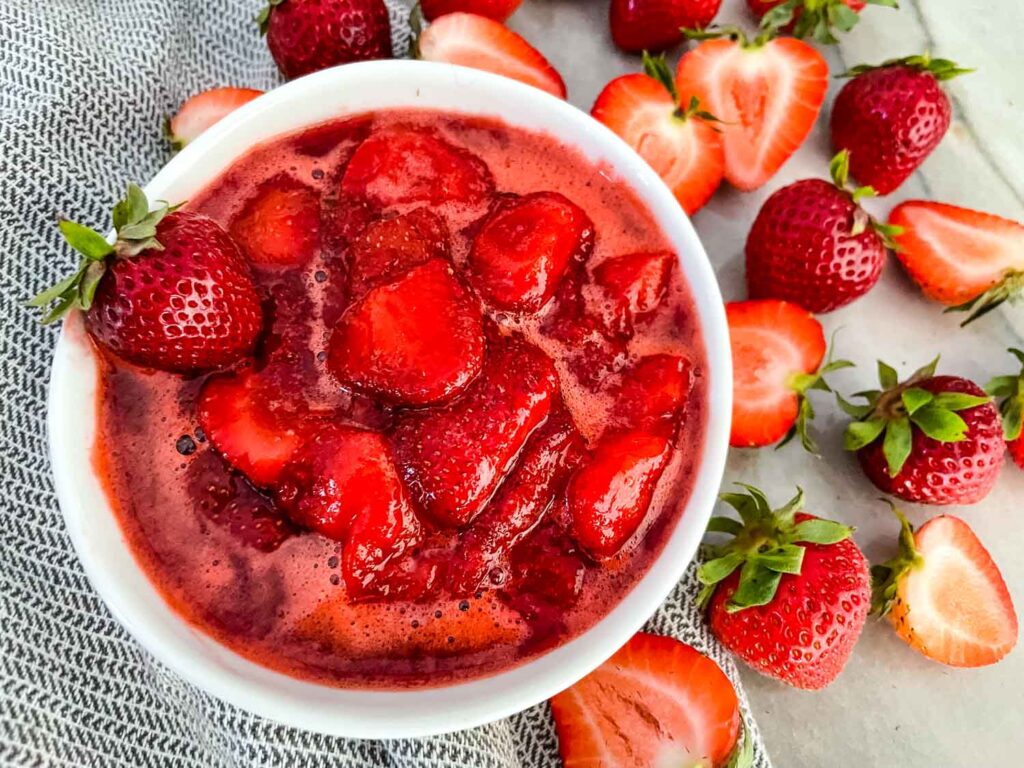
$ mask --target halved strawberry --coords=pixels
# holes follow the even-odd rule
[[[229,232],[253,263],[269,265],[291,265],[304,263],[314,256],[319,246],[320,222],[320,203],[317,191],[286,174],[282,174],[262,183],[230,223]]]
[[[444,525],[457,526],[468,524],[480,513],[514,464],[530,435],[546,418],[558,392],[558,379],[552,361],[539,350],[516,337],[489,339],[488,360],[478,378],[463,395],[447,406],[426,411],[407,411],[399,417],[392,436],[397,458],[407,483],[421,505],[433,518]]]
[[[703,106],[720,120],[724,150],[724,177],[735,187],[746,192],[765,184],[805,140],[815,122],[827,90],[828,66],[821,54],[808,44],[794,38],[773,38],[762,35],[750,42],[734,27],[690,35],[691,39],[704,40],[680,59],[676,75],[676,86],[680,92],[697,96]],[[729,39],[708,39],[726,34]]]
[[[911,277],[928,297],[957,311],[970,312],[965,324],[994,309],[1006,300],[1017,297],[1024,286],[1024,225],[995,215],[936,202],[911,200],[898,205],[890,214],[888,224],[902,229],[895,235],[897,256]]]
[[[422,32],[417,43],[417,56],[423,60],[448,63],[479,69],[508,77],[544,90],[561,99],[567,97],[564,80],[544,56],[519,35],[493,19],[470,13],[451,13],[437,19]]]
[[[372,223],[352,241],[349,250],[348,295],[353,299],[358,299],[370,289],[392,281],[432,259],[447,259],[449,250],[448,230],[445,222],[426,208],[418,208],[408,213]]]
[[[607,258],[592,270],[592,280],[601,290],[604,300],[600,315],[605,331],[611,335],[631,336],[637,322],[643,321],[660,305],[667,292],[673,266],[677,260],[675,254],[668,252],[640,252]]]
[[[663,179],[688,215],[696,212],[708,201],[721,182],[724,170],[724,156],[722,138],[714,124],[715,116],[705,111],[699,101],[689,91],[678,90],[663,56],[656,58],[644,55],[644,73],[621,76],[610,82],[598,96],[591,110],[591,115],[625,140]]]
[[[193,96],[184,102],[174,117],[169,119],[165,127],[166,136],[175,150],[181,150],[211,126],[236,109],[263,94],[262,90],[230,87],[221,87],[207,90]]]
[[[550,699],[564,768],[592,768],[598,766],[670,766],[688,768],[724,766],[737,744],[741,723],[738,700],[732,684],[714,661],[674,638],[638,633],[604,664],[570,688]]]
[[[929,658],[955,667],[976,667],[996,663],[1015,647],[1018,636],[1018,619],[1008,590],[1000,572],[987,550],[966,522],[953,516],[939,516],[929,521],[916,532],[902,514],[893,507],[900,520],[899,555],[872,570],[875,586],[873,609],[878,615],[887,615],[899,635],[913,648]]]
[[[447,399],[462,391],[480,371],[484,356],[482,318],[475,302],[458,281],[446,261],[434,259],[406,273],[393,283],[374,288],[345,311],[330,337],[327,366],[342,384],[405,404],[427,404]]]
[[[668,354],[656,354],[641,358],[629,369],[622,373],[622,381],[615,394],[615,405],[613,411],[613,419],[622,426],[644,427],[651,428],[663,419],[674,419],[684,407],[692,385],[692,367],[686,358]]]
[[[493,192],[493,180],[487,166],[477,157],[465,149],[454,145],[432,132],[422,129],[395,127],[375,132],[361,144],[349,160],[341,184],[342,192],[356,198],[365,198],[382,207],[403,203],[423,202],[437,205],[448,202],[465,203],[479,203]]]
[[[274,485],[286,465],[305,440],[311,418],[303,402],[249,368],[238,373],[211,377],[204,385],[198,397],[197,410],[199,424],[213,446],[229,464],[241,472],[256,485],[265,487]]]
[[[593,242],[594,226],[584,211],[562,195],[554,192],[540,192],[504,201],[485,220],[474,239],[468,262],[470,281],[479,294],[496,309],[535,313],[550,299],[571,259],[589,252]]]
[[[806,392],[811,389],[831,391],[823,377],[825,373],[852,365],[846,361],[830,361],[822,367],[826,349],[826,343],[821,325],[810,313],[794,304],[778,300],[752,300],[726,304],[734,371],[734,399],[730,444],[739,447],[760,447],[799,435],[803,446],[814,453],[815,446],[807,431],[807,424],[815,416]]]
[[[632,430],[612,433],[602,437],[590,457],[571,479],[568,489],[568,500],[573,538],[593,557],[599,559],[611,557],[618,553],[641,524],[648,511],[656,486],[671,454],[669,438],[659,432]]]

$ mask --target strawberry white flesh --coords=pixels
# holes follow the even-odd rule
[[[168,128],[169,138],[176,148],[182,148],[191,142],[207,129],[241,106],[263,94],[260,90],[241,88],[225,87],[207,90],[188,99],[181,107],[176,115],[169,121]]]

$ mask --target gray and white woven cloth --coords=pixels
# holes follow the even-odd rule
[[[473,730],[424,740],[364,741],[337,739],[281,726],[224,703],[182,681],[143,650],[114,619],[89,584],[79,564],[56,503],[47,454],[45,426],[46,388],[55,330],[42,327],[23,306],[24,299],[63,275],[73,260],[54,227],[58,212],[97,225],[107,221],[109,207],[127,180],[148,180],[170,156],[160,131],[161,119],[190,95],[208,87],[229,84],[268,89],[280,80],[252,21],[261,0],[1,0],[0,11],[0,425],[0,765],[96,767],[360,766],[533,768],[558,764],[556,740],[547,707],[542,705],[507,720]],[[734,663],[708,634],[693,603],[696,586],[692,571],[649,625],[652,631],[674,635],[712,656],[739,685]],[[408,45],[407,8],[398,0],[391,0],[396,52]],[[750,719],[757,768],[770,768],[756,727]]]

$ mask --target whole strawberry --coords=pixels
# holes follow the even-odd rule
[[[746,270],[748,291],[751,298],[775,298],[795,303],[814,313],[828,312],[845,305],[865,294],[877,282],[883,266],[891,229],[873,220],[858,204],[861,198],[874,194],[870,188],[847,189],[849,155],[844,151],[835,156],[830,165],[833,183],[818,179],[801,180],[780,189],[767,199],[756,217],[746,243]]]
[[[722,0],[612,0],[610,8],[610,25],[613,41],[620,48],[629,52],[639,52],[645,50],[654,52],[675,46],[683,40],[682,28],[701,29],[709,25],[718,12]]]
[[[745,485],[746,493],[723,493],[722,498],[739,512],[742,522],[726,517],[712,517],[708,531],[733,535],[732,541],[711,548],[712,557],[701,566],[697,574],[704,586],[700,599],[707,604],[710,628],[722,644],[757,671],[800,689],[820,689],[831,683],[842,670],[862,630],[871,602],[871,584],[867,561],[851,537],[851,528],[801,512],[804,500],[802,490],[782,508],[773,511],[761,490]]]
[[[912,502],[935,504],[972,504],[984,498],[995,485],[1005,449],[998,410],[982,389],[968,379],[952,376],[935,376],[938,359],[915,372],[907,381],[899,382],[895,369],[879,361],[880,389],[859,394],[867,400],[867,405],[853,405],[839,397],[840,406],[855,419],[848,427],[845,436],[845,448],[856,452],[863,471],[880,490]]]
[[[118,236],[113,246],[97,232],[64,219],[59,225],[66,241],[82,255],[78,271],[29,302],[41,308],[57,302],[42,320],[50,323],[76,307],[86,312],[86,326],[94,338],[119,356],[135,364],[173,372],[189,373],[232,365],[253,350],[262,325],[262,311],[248,264],[231,238],[213,220],[193,212],[178,211],[164,203],[152,212],[143,190],[130,184],[125,198],[114,207],[112,219]]]
[[[811,37],[819,43],[832,44],[839,42],[834,33],[850,31],[859,22],[859,14],[867,4],[897,8],[897,0],[747,0],[748,7],[762,22],[762,27],[783,29],[799,38]]]
[[[986,385],[985,390],[989,395],[1000,399],[999,407],[1007,449],[1016,464],[1024,470],[1024,439],[1022,439],[1022,426],[1024,426],[1024,367],[1017,375],[998,376],[990,380]],[[1019,349],[1011,348],[1007,350],[1024,366],[1024,352]]]
[[[850,172],[860,183],[872,186],[878,194],[887,194],[900,186],[907,177],[916,170],[941,141],[949,126],[951,113],[950,102],[939,83],[972,70],[961,68],[951,61],[922,55],[886,61],[880,66],[861,65],[850,70],[845,74],[854,78],[840,90],[833,106],[830,125],[834,151],[847,150],[851,153]]]
[[[309,73],[348,62],[392,57],[389,13],[383,0],[271,0],[257,18],[261,32],[266,34],[269,49],[281,73],[289,80]]]

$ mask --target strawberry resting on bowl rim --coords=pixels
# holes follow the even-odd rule
[[[706,369],[696,311],[667,238],[629,186],[549,136],[486,119],[422,110],[388,110],[320,125],[257,145],[179,209],[146,200],[135,187],[114,212],[118,241],[112,246],[66,222],[65,235],[84,255],[80,272],[46,296],[59,310],[79,306],[101,357],[96,462],[133,553],[166,600],[190,622],[244,656],[287,674],[341,686],[395,687],[442,684],[506,670],[587,630],[630,590],[656,558],[692,491],[706,425]]]

